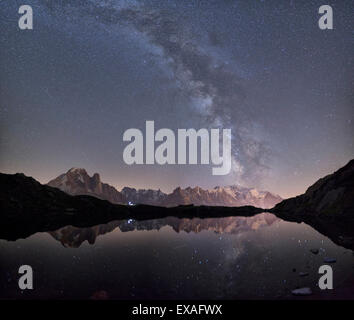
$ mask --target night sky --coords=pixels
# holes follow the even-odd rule
[[[284,197],[300,194],[316,180],[346,164],[354,155],[353,139],[354,127],[354,1],[254,1],[218,0],[214,1],[168,0],[155,1],[75,0],[2,0],[0,24],[0,171],[8,173],[23,172],[44,183],[73,167],[83,167],[91,174],[99,172],[103,181],[120,188],[124,186],[158,188],[167,192],[178,186],[200,186],[208,189],[218,185],[237,184],[256,187],[277,193]],[[211,165],[155,165],[127,166],[123,160],[123,132],[130,128],[144,129],[146,120],[155,120],[155,128],[232,128],[233,171],[228,176],[211,176]],[[334,14],[334,30],[320,30],[318,26],[318,8],[324,4],[331,4]],[[31,5],[34,12],[34,30],[18,29],[18,7],[23,4]]]

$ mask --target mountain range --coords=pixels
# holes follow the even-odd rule
[[[143,204],[169,207],[188,204],[214,206],[241,206],[250,205],[267,209],[273,207],[278,203],[282,201],[282,197],[267,191],[260,191],[254,188],[246,188],[234,185],[223,187],[216,187],[212,189],[203,189],[197,186],[193,188],[189,187],[184,189],[179,187],[169,194],[165,193],[160,190],[144,189],[137,189],[128,187],[124,187],[121,191],[116,190],[114,187],[102,182],[97,172],[91,178],[85,169],[79,168],[72,168],[66,172],[48,182],[49,186],[57,188],[71,195],[89,195],[118,204]]]
[[[37,232],[52,231],[69,225],[81,228],[104,224],[116,220],[132,221],[136,220],[143,221],[173,217],[180,219],[237,217],[241,216],[248,217],[264,212],[270,212],[285,220],[307,223],[339,244],[347,248],[354,248],[354,237],[353,233],[354,219],[354,158],[346,165],[335,172],[317,181],[302,195],[284,200],[271,209],[258,208],[253,206],[208,206],[180,205],[173,207],[166,207],[141,204],[132,206],[128,205],[114,204],[110,201],[99,199],[95,193],[101,190],[108,190],[119,199],[115,189],[101,183],[98,175],[87,180],[90,184],[85,184],[85,178],[81,175],[73,179],[81,182],[81,192],[86,192],[90,195],[71,195],[54,187],[43,185],[34,179],[23,174],[0,174],[0,239],[14,240],[26,237]],[[202,191],[196,188],[176,189],[184,198],[188,192],[204,195]],[[198,224],[186,225],[183,230],[197,230],[203,226]],[[81,169],[71,169],[71,173],[74,177]],[[219,225],[205,225],[205,227],[219,229]],[[66,175],[60,177],[60,181],[66,181]],[[134,227],[130,224],[124,226],[124,229]],[[169,194],[163,200],[167,201]],[[180,226],[176,230],[182,230]],[[71,185],[66,183],[66,187]]]
[[[0,239],[14,240],[25,237],[37,232],[52,231],[68,225],[79,227],[85,227],[108,223],[114,220],[148,220],[159,219],[171,216],[182,218],[198,217],[203,218],[215,218],[231,216],[252,216],[266,210],[250,206],[231,207],[213,206],[196,206],[190,205],[171,207],[154,206],[141,204],[137,205],[128,205],[116,204],[91,195],[71,195],[54,187],[43,185],[31,177],[26,176],[20,173],[14,174],[0,174]]]
[[[50,181],[47,185],[53,187],[57,188],[71,195],[87,195],[94,196],[103,200],[107,200],[113,203],[120,204],[126,203],[126,199],[124,195],[113,187],[108,184],[101,182],[100,175],[96,172],[91,178],[87,173],[85,169],[79,168],[72,168],[66,172],[60,175],[56,178]]]

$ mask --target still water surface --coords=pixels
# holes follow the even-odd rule
[[[54,232],[34,234],[28,238],[15,241],[0,240],[0,298],[81,299],[98,298],[121,299],[285,299],[292,298],[291,291],[299,287],[311,287],[315,296],[321,294],[317,284],[319,278],[318,269],[325,257],[335,258],[337,262],[333,264],[335,288],[347,287],[350,277],[354,272],[354,256],[352,251],[334,244],[330,239],[303,223],[286,222],[267,212],[251,217],[235,217],[199,219],[181,219],[169,217],[164,219],[144,221],[115,221],[89,228],[64,227]],[[32,265],[34,272],[34,290],[23,292],[17,286],[19,266],[25,264]],[[312,253],[310,249],[319,249],[319,254]],[[299,272],[308,273],[307,276],[300,277]]]

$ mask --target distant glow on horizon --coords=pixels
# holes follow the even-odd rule
[[[53,2],[42,0],[30,0],[25,3],[32,6],[34,15],[33,30],[19,30],[17,23],[19,5],[17,1],[2,2],[2,14],[8,18],[0,20],[1,31],[0,80],[7,85],[0,88],[0,171],[7,173],[23,172],[44,184],[75,166],[85,168],[90,175],[98,171],[102,181],[120,189],[125,186],[170,192],[177,187],[199,186],[205,189],[234,184],[266,190],[288,197],[302,193],[318,179],[338,169],[354,157],[353,62],[354,43],[352,39],[354,2],[333,2],[334,30],[320,30],[318,26],[318,7],[323,4],[315,0],[298,0],[294,3],[276,2],[193,2],[189,0],[132,2],[118,1],[114,3],[97,1]],[[123,132],[129,128],[143,129],[146,120],[154,120],[157,128],[232,128],[232,174],[225,176],[212,176],[211,165],[161,166],[157,165],[127,166],[123,160]]]

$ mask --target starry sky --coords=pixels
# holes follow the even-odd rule
[[[1,11],[0,22],[0,171],[8,173],[23,172],[44,183],[73,167],[83,167],[91,174],[99,172],[103,181],[118,187],[159,188],[167,193],[177,186],[200,186],[204,188],[234,184],[265,189],[286,197],[299,194],[319,178],[343,166],[353,157],[354,109],[354,2],[341,0],[326,2],[305,0],[264,1],[215,0],[203,1],[181,0],[146,1],[90,0],[29,0],[24,3],[32,6],[34,15],[33,30],[19,30],[18,25],[18,7],[25,1],[3,0],[0,4]],[[232,172],[225,176],[212,176],[211,165],[126,165],[123,160],[123,132],[130,128],[145,129],[145,120],[155,120],[155,128],[232,128]],[[320,30],[318,26],[318,8],[324,4],[331,4],[334,14],[334,30]]]

